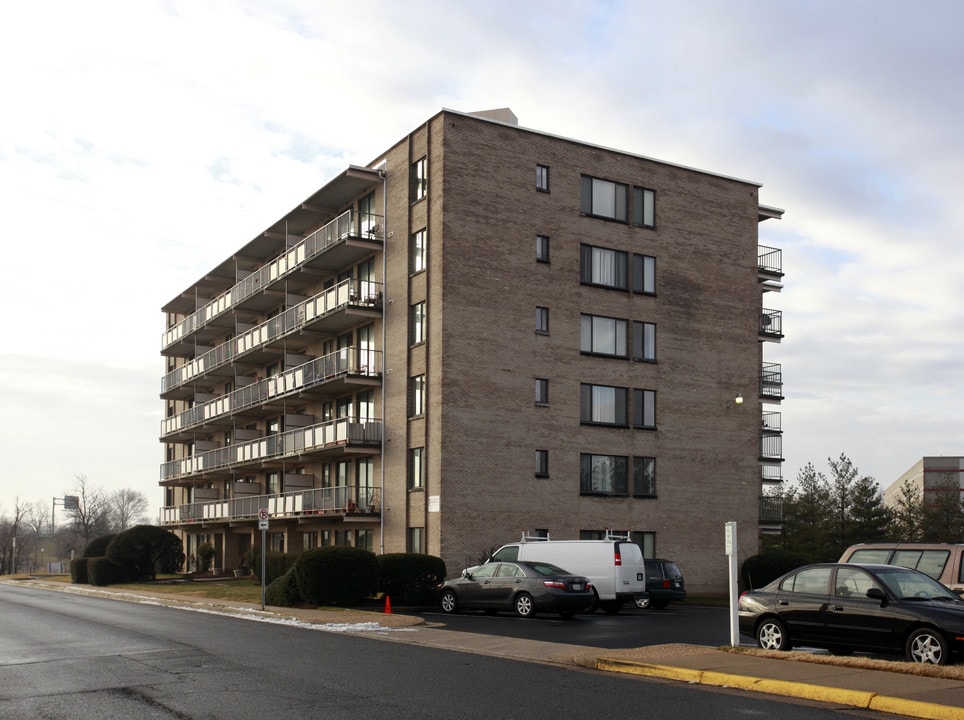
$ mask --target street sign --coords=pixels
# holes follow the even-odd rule
[[[266,519],[262,519],[260,520],[259,521],[259,526],[258,526],[260,530],[267,530],[269,527],[269,521]]]
[[[258,513],[259,520],[263,521],[269,519],[269,511],[265,508],[261,508]]]

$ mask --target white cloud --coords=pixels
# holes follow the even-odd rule
[[[957,191],[964,183],[960,118],[964,112],[964,52],[958,38],[964,7],[949,0],[914,5],[888,0],[794,4],[772,0],[609,2],[392,2],[318,3],[311,0],[98,2],[51,0],[0,9],[0,97],[0,179],[7,263],[0,298],[9,312],[0,352],[0,389],[13,407],[0,428],[7,471],[0,506],[59,494],[78,472],[111,487],[134,486],[157,499],[161,306],[350,163],[366,163],[442,107],[469,110],[510,106],[524,126],[764,183],[761,202],[787,208],[785,219],[761,225],[761,243],[783,248],[786,289],[771,305],[784,311],[785,343],[767,349],[767,360],[783,363],[786,475],[844,452],[885,486],[923,455],[961,453],[961,383],[964,254]]]

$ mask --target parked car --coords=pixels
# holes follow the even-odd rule
[[[538,611],[554,611],[566,619],[590,607],[595,599],[592,586],[587,577],[574,575],[553,564],[535,561],[531,562],[491,562],[463,572],[462,577],[446,581],[440,589],[439,600],[442,612],[453,613],[461,610],[476,609],[490,612],[511,611],[522,617],[530,618]]]
[[[846,550],[839,559],[839,562],[887,564],[903,566],[921,571],[959,594],[964,594],[964,544],[922,543],[870,543],[853,545]]]
[[[643,608],[649,596],[646,590],[644,559],[640,547],[630,540],[630,535],[610,532],[604,538],[596,540],[551,540],[546,537],[530,537],[523,535],[520,542],[506,544],[498,549],[487,562],[539,561],[564,566],[575,574],[588,577],[592,584],[595,601],[590,610],[594,611],[598,607],[608,614],[617,614],[626,602],[635,602]],[[479,565],[463,572],[475,572]]]
[[[955,653],[964,652],[964,600],[947,588],[921,572],[898,566],[871,564],[827,563],[798,568],[760,589],[747,591],[740,596],[738,609],[740,631],[755,638],[761,649],[788,650],[795,646],[825,647],[835,654],[849,654],[856,650],[886,653],[903,653],[908,660],[919,663],[948,664]]]
[[[672,601],[683,601],[686,597],[685,583],[682,572],[674,561],[665,559],[647,559],[645,561],[646,589],[649,594],[649,600],[637,600],[636,605],[643,608],[649,605],[658,609],[663,609]]]

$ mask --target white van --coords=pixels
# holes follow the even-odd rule
[[[896,565],[915,569],[928,575],[958,594],[964,594],[964,544],[922,543],[869,543],[854,545],[848,548],[838,562],[863,563],[874,563]]]
[[[629,535],[609,534],[603,540],[551,540],[547,538],[522,536],[522,541],[501,546],[486,562],[515,561],[540,561],[554,564],[570,573],[588,577],[596,593],[596,602],[593,609],[597,606],[610,615],[617,613],[626,602],[634,602],[637,606],[645,608],[649,603],[649,594],[646,589],[645,567],[641,549],[629,539]]]

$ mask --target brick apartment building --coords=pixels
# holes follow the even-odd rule
[[[165,305],[163,401],[162,525],[182,533],[189,556],[205,540],[216,546],[215,564],[230,570],[259,538],[258,512],[269,510],[268,548],[290,552],[332,544],[351,544],[379,552],[423,552],[443,557],[451,575],[526,531],[560,539],[600,537],[608,529],[631,532],[649,557],[673,557],[683,568],[691,592],[725,591],[724,522],[738,521],[740,560],[757,552],[760,534],[779,527],[779,507],[770,506],[765,491],[781,482],[781,415],[768,407],[782,400],[782,368],[764,361],[763,346],[782,339],[782,315],[764,300],[782,287],[781,252],[758,243],[758,224],[783,212],[759,204],[757,184],[520,127],[509,109],[478,113],[441,110],[365,167],[350,166]]]

